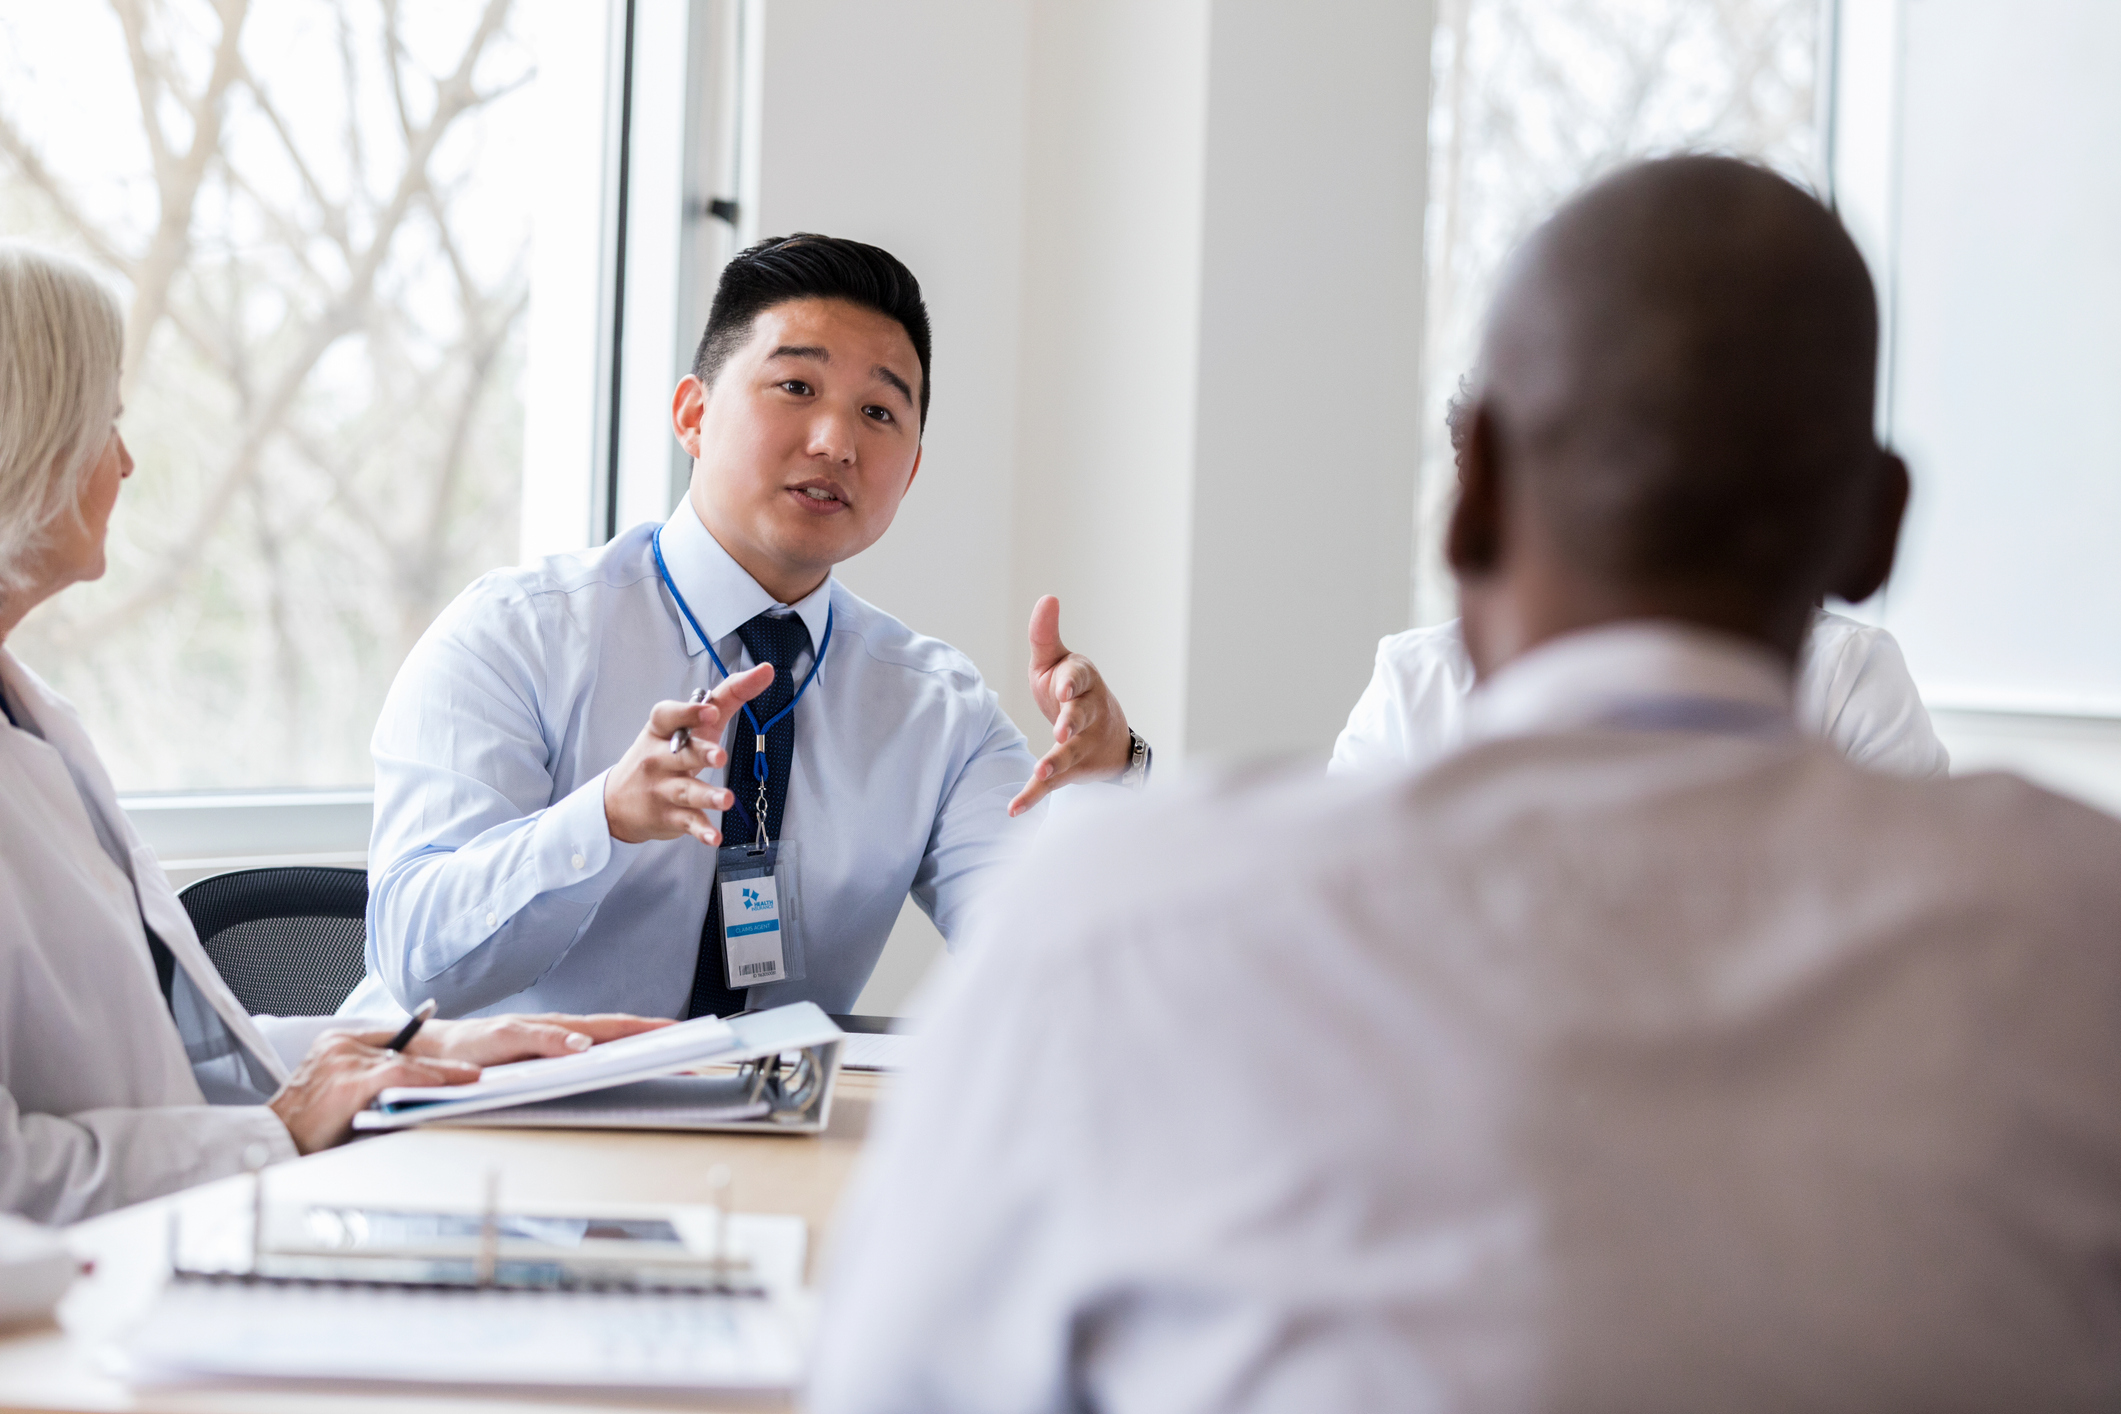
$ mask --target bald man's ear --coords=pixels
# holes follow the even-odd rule
[[[1485,401],[1474,407],[1464,446],[1458,455],[1458,493],[1446,531],[1444,553],[1451,571],[1461,580],[1481,578],[1499,567],[1503,537],[1503,492],[1492,417]]]
[[[1899,456],[1881,448],[1870,493],[1860,509],[1865,519],[1850,543],[1850,561],[1830,591],[1852,605],[1866,600],[1883,588],[1890,576],[1896,558],[1898,538],[1910,496],[1911,483],[1907,466]]]

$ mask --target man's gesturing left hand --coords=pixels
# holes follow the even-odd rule
[[[1124,713],[1094,665],[1082,655],[1068,651],[1059,635],[1059,600],[1049,594],[1035,603],[1029,629],[1031,648],[1029,680],[1036,703],[1052,725],[1055,744],[1036,765],[1030,781],[1008,807],[1014,818],[1061,784],[1115,778],[1126,768],[1130,755],[1130,731]]]

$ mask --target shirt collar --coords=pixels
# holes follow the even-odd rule
[[[1743,712],[1788,717],[1793,703],[1792,669],[1766,648],[1737,637],[1665,620],[1636,620],[1583,630],[1549,641],[1511,661],[1475,691],[1468,704],[1468,729],[1475,740],[1591,728],[1647,701],[1729,704]]]
[[[830,574],[818,588],[793,606],[779,604],[722,546],[701,522],[688,496],[682,497],[664,526],[660,541],[664,564],[692,614],[717,645],[759,613],[792,608],[808,628],[813,652],[823,643],[833,584]],[[679,614],[688,656],[697,656],[704,647],[683,614]]]

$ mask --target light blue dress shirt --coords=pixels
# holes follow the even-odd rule
[[[632,845],[611,838],[603,808],[604,775],[641,732],[653,704],[717,685],[721,676],[660,580],[645,522],[598,549],[488,574],[465,591],[421,638],[392,684],[374,734],[375,812],[370,858],[368,974],[342,1012],[405,1010],[432,996],[445,1017],[541,1010],[681,1015],[689,996],[715,866],[714,852],[691,837]],[[853,1009],[909,892],[949,939],[958,935],[968,906],[1041,812],[1010,820],[1006,808],[1035,766],[1026,742],[965,655],[896,621],[831,579],[797,605],[781,607],[708,533],[686,500],[667,521],[661,544],[673,580],[732,672],[752,665],[736,629],[760,612],[795,612],[821,644],[829,605],[836,625],[825,663],[795,709],[796,747],[780,839],[797,857],[795,911],[805,942],[807,976],[750,989],[753,1010],[808,999],[836,1013]]]

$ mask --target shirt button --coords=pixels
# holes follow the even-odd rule
[[[586,861],[584,854],[578,851],[571,856],[571,864],[574,869],[579,870],[585,867]]]
[[[489,911],[486,915],[485,920],[487,926],[492,927],[497,925],[498,919],[497,913],[493,911]]]

